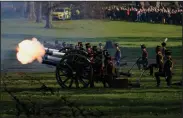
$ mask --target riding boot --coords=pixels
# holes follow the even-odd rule
[[[155,74],[157,85],[158,88],[160,85],[160,78],[158,74],[159,73],[155,73]]]

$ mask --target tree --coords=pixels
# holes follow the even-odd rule
[[[45,28],[52,28],[52,14],[51,16],[52,12],[53,7],[52,9],[53,6],[53,3],[51,2],[47,2],[47,8],[45,16],[46,15],[45,17],[46,19],[45,18],[46,22]]]
[[[28,14],[27,16],[28,10],[28,2],[24,2],[23,7],[23,11],[22,9],[23,13],[23,17],[25,18],[28,18]]]
[[[35,10],[35,2],[29,2],[29,15],[28,16],[29,20],[35,20],[36,19]]]
[[[58,7],[64,3],[62,2],[47,2],[45,12],[46,10],[45,14],[45,18],[46,22],[45,28],[52,28],[53,27],[52,22],[52,13],[53,9],[54,9]]]
[[[36,23],[38,23],[42,22],[42,2],[37,2],[36,7]]]

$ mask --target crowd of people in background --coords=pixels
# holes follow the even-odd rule
[[[176,9],[162,7],[160,8],[149,6],[151,7],[145,8],[140,8],[130,7],[126,7],[110,6],[112,7],[108,7],[104,8],[105,14],[104,18],[108,18],[112,20],[123,20],[135,22],[143,22],[158,23],[169,24],[182,25],[182,16],[183,10],[182,8]]]

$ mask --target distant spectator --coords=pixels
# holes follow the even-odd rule
[[[167,8],[164,7],[158,8],[150,6],[150,7],[146,9],[142,8],[129,7],[121,6],[109,6],[104,9],[105,18],[108,18],[114,20],[122,20],[129,21],[146,22],[155,23],[170,24],[181,25],[182,23],[182,17],[183,9],[181,6],[179,9]]]

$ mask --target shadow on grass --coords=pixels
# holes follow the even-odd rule
[[[175,101],[164,100],[154,101],[150,100],[146,100],[138,98],[129,98],[111,99],[97,98],[95,99],[78,99],[74,100],[74,103],[79,106],[81,106],[84,108],[93,108],[99,107],[101,112],[102,111],[103,111],[105,115],[113,113],[121,114],[125,113],[136,114],[149,114],[150,112],[155,113],[161,114],[174,113],[180,113],[181,111],[181,107],[180,105],[181,101],[179,101],[173,100]],[[57,99],[51,99],[53,100],[47,99],[39,99],[32,98],[31,101],[34,101],[38,103],[40,107],[41,106],[42,106],[46,109],[48,108],[51,113],[53,109],[57,110],[55,109],[64,108],[61,110],[66,111],[67,111],[66,104]],[[0,105],[2,106],[0,112],[4,111],[8,111],[9,108],[13,109],[14,107],[15,109],[14,103],[13,101],[9,101],[3,100],[5,101],[0,101]],[[27,101],[23,100],[23,98],[19,98],[27,104],[31,104]],[[10,114],[12,111],[10,112],[9,110]]]
[[[124,89],[108,88],[98,87],[100,86],[93,88],[81,88],[75,89],[77,88],[64,89],[59,86],[59,85],[56,87],[51,87],[49,85],[46,87],[49,87],[55,92],[58,92],[71,93],[75,95],[86,94],[86,95],[99,94],[99,95],[102,94],[120,94],[137,93],[172,93],[172,95],[175,91],[178,92],[178,91],[181,92],[181,87],[177,87],[175,86],[170,88],[164,87],[159,88],[155,87],[146,87],[142,86],[141,88],[132,88]],[[42,91],[41,86],[39,88],[39,83],[36,88],[36,86],[32,87],[31,86],[29,87],[23,87],[19,88],[15,87],[8,87],[9,90],[15,93],[22,92],[38,92]],[[57,86],[57,83],[55,83],[52,85],[56,84]]]

